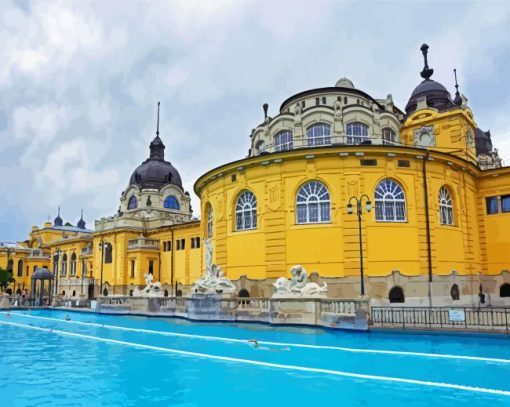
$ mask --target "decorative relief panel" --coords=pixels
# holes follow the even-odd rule
[[[435,132],[433,126],[423,126],[414,130],[414,144],[417,146],[426,147],[430,147],[435,146]]]

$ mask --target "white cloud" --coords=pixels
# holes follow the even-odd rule
[[[243,2],[185,0],[168,2],[28,2],[23,9],[16,3],[0,2],[0,117],[7,117],[5,127],[0,122],[0,161],[8,180],[0,191],[0,200],[8,204],[0,208],[0,224],[10,224],[0,232],[0,239],[22,239],[31,224],[40,223],[60,203],[66,215],[75,216],[83,206],[90,226],[94,217],[109,215],[117,209],[120,192],[126,187],[132,172],[148,155],[148,146],[155,132],[156,102],[162,100],[161,134],[166,146],[166,156],[179,171],[186,189],[191,193],[196,215],[200,207],[192,191],[194,180],[204,172],[224,162],[245,157],[249,144],[248,134],[262,119],[261,103],[269,102],[271,115],[289,94],[315,87],[332,85],[339,77],[348,76],[357,86],[378,98],[393,93],[397,104],[403,109],[414,86],[420,81],[421,59],[419,48],[422,42],[430,42],[430,62],[435,71],[434,78],[453,90],[452,67],[458,67],[461,85],[484,129],[490,126],[496,147],[510,160],[507,108],[510,104],[503,87],[493,89],[491,94],[483,93],[483,80],[504,81],[510,66],[510,48],[506,40],[510,32],[509,5],[491,3],[456,3],[452,5],[435,3]],[[9,193],[16,186],[17,194]]]

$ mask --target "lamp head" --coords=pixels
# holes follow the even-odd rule
[[[371,202],[369,199],[366,203],[366,208],[367,212],[371,212],[372,206]]]
[[[353,207],[351,203],[350,202],[347,206],[347,214],[352,214],[353,212]]]

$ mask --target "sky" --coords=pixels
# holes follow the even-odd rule
[[[199,217],[199,200],[192,191],[195,180],[211,168],[247,156],[250,131],[263,121],[262,103],[269,103],[269,115],[276,115],[281,102],[291,95],[311,88],[331,86],[341,77],[349,77],[356,87],[379,99],[391,93],[397,106],[403,110],[411,93],[421,80],[422,58],[419,48],[424,41],[429,44],[429,64],[434,70],[433,78],[454,93],[453,67],[457,69],[461,93],[466,95],[479,127],[492,132],[493,142],[506,162],[510,165],[510,76],[510,2],[349,2],[189,1],[112,1],[90,2],[0,1],[0,210],[0,241],[24,241],[33,226],[55,217],[59,205],[63,219],[76,225],[82,208],[88,227],[93,227],[94,219],[115,214],[122,190],[127,187],[131,173],[149,154],[149,144],[155,134],[157,101],[161,101],[160,135],[166,146],[166,157],[180,172],[184,187],[190,193],[195,216]]]

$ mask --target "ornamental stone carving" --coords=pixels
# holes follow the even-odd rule
[[[301,265],[297,265],[291,268],[291,273],[292,277],[290,280],[284,277],[278,278],[274,284],[274,292],[272,298],[295,298],[318,297],[327,297],[327,284],[325,281],[322,286],[313,282],[309,282],[308,273]]]

